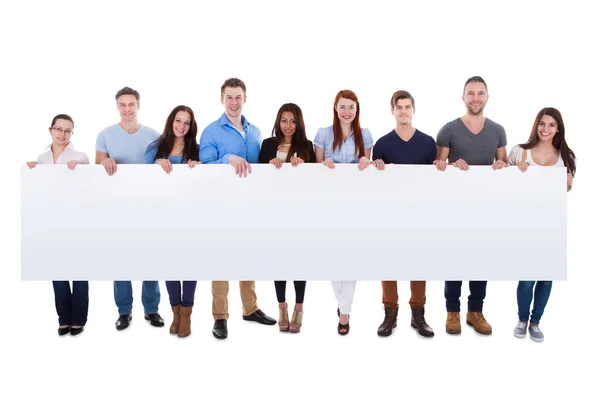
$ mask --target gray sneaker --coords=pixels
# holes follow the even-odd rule
[[[531,339],[535,341],[536,342],[542,342],[544,339],[544,335],[538,326],[532,326],[530,325],[528,329]]]
[[[526,335],[527,327],[527,323],[525,322],[519,321],[519,322],[515,328],[514,329],[514,336],[518,338],[524,338]]]

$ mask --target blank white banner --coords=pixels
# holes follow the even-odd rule
[[[169,176],[157,165],[119,165],[116,175],[109,177],[100,165],[78,165],[74,172],[63,165],[39,165],[30,171],[25,165],[22,170],[22,280],[448,280],[566,280],[566,169],[532,167],[524,174],[515,167],[497,171],[481,166],[463,172],[451,167],[442,173],[431,166],[387,165],[383,172],[371,167],[361,173],[355,165],[337,165],[334,171],[320,165],[303,164],[296,168],[285,165],[278,171],[271,165],[252,165],[253,173],[247,178],[238,178],[230,165],[200,165],[193,169],[177,164]]]

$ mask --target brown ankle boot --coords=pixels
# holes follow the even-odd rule
[[[279,318],[278,325],[281,332],[286,332],[290,330],[290,326],[288,314],[288,307],[286,302],[284,308],[279,307]]]
[[[486,320],[481,312],[467,312],[467,324],[473,327],[478,334],[488,335],[492,334],[492,328],[490,324]]]
[[[447,315],[446,328],[446,332],[449,334],[460,334],[461,332],[460,313],[458,312],[448,312]]]
[[[179,327],[180,323],[180,315],[181,305],[176,305],[178,306],[172,306],[173,316],[173,321],[169,329],[170,334],[177,334],[178,332]]]
[[[294,333],[299,333],[302,325],[303,311],[298,311],[294,310],[293,312],[291,321],[289,327],[289,332]]]
[[[393,330],[397,325],[397,320],[398,310],[397,306],[395,309],[390,307],[385,306],[385,315],[384,319],[382,323],[377,330],[377,334],[380,336],[389,336],[392,334]]]
[[[180,323],[178,331],[178,337],[188,337],[191,333],[191,320],[192,306],[186,307],[181,306],[180,315]]]
[[[411,322],[411,326],[416,329],[421,336],[428,337],[433,337],[434,333],[432,329],[426,322],[424,316],[424,307],[415,307],[411,309],[412,313]]]

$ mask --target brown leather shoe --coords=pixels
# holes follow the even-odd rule
[[[179,322],[179,331],[177,331],[177,335],[180,339],[186,337],[192,333],[192,318],[191,320],[192,312],[192,306],[181,306],[181,312],[179,312],[180,321]]]
[[[392,334],[393,330],[397,325],[398,308],[392,308],[387,306],[383,309],[385,309],[385,315],[384,319],[382,323],[378,328],[377,333],[380,336],[389,336]]]
[[[416,329],[421,336],[428,337],[433,337],[434,335],[433,329],[426,323],[424,316],[424,307],[416,307],[411,309],[412,313],[411,322],[411,326]]]
[[[288,312],[288,307],[287,303],[286,303],[284,308],[279,307],[279,316],[278,325],[281,332],[286,332],[290,330],[290,326]]]
[[[191,320],[192,306],[186,307],[182,306],[180,312],[180,323],[178,331],[178,336],[180,338],[189,336],[191,333]]]
[[[446,328],[446,332],[449,334],[460,334],[461,332],[460,313],[458,312],[448,312],[447,315]]]
[[[177,334],[178,332],[179,327],[180,323],[180,315],[181,305],[176,305],[178,306],[172,306],[173,316],[173,321],[169,329],[170,334]]]
[[[466,321],[468,325],[474,327],[475,331],[481,334],[488,335],[492,334],[492,328],[490,324],[486,320],[481,312],[468,312]]]

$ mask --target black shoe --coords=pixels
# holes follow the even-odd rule
[[[144,316],[145,320],[148,320],[152,326],[159,327],[163,327],[164,325],[164,321],[161,316],[157,313],[153,313],[151,314],[147,314]]]
[[[82,326],[79,328],[75,328],[71,327],[70,330],[70,334],[74,336],[80,334],[82,331],[83,333],[84,327]]]
[[[277,323],[278,322],[274,319],[268,316],[263,312],[260,309],[247,316],[243,316],[243,319],[247,321],[253,321],[257,322],[261,324],[269,325],[273,325]]]
[[[58,330],[58,335],[61,336],[65,335],[69,333],[70,327],[68,326],[66,327],[59,327]]]
[[[218,339],[223,339],[227,338],[228,334],[227,325],[227,320],[223,319],[219,319],[215,320],[214,325],[212,331],[213,336]]]
[[[123,330],[129,327],[130,322],[132,319],[131,313],[126,314],[120,315],[118,319],[115,324],[117,330]]]

